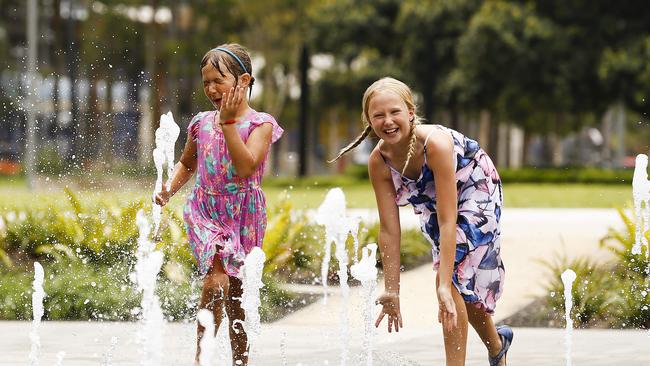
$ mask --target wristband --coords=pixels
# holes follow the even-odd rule
[[[237,122],[237,120],[235,119],[229,119],[225,121],[220,123],[222,125],[236,124]]]

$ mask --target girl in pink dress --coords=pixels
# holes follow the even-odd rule
[[[201,62],[204,93],[214,106],[215,110],[198,113],[189,124],[187,141],[180,160],[176,165],[171,179],[156,196],[156,203],[163,205],[196,173],[195,185],[184,208],[184,216],[189,243],[204,281],[199,307],[213,311],[216,330],[221,322],[224,308],[228,316],[233,364],[247,365],[247,337],[242,325],[245,313],[241,307],[242,283],[238,276],[245,257],[254,247],[261,247],[266,226],[266,203],[261,183],[270,145],[279,139],[283,131],[271,115],[253,110],[248,104],[246,90],[251,88],[254,82],[250,57],[246,49],[237,44],[224,44],[207,52]],[[198,324],[197,335],[197,363],[204,328]]]

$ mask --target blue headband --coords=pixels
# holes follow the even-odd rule
[[[246,74],[247,73],[251,74],[250,73],[247,69],[244,64],[238,56],[234,53],[227,49],[219,47],[213,49],[213,51],[221,51],[225,52],[234,58],[239,64]],[[249,86],[249,98],[251,97],[252,93],[252,80]]]
[[[224,48],[219,47],[212,50],[217,51],[221,51],[225,52],[230,55],[235,59],[237,60],[244,72],[249,73],[244,64],[238,56],[234,53],[229,50]]]

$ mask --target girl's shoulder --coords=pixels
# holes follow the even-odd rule
[[[249,128],[249,132],[261,125],[266,124],[271,124],[272,128],[272,143],[278,140],[282,135],[284,131],[273,116],[269,113],[252,110],[244,121],[245,125]]]
[[[211,115],[212,115],[217,112],[215,111],[203,111],[199,112],[193,116],[190,122],[190,126],[191,125],[198,123],[200,121],[204,120]]]
[[[416,129],[416,133],[418,140],[422,141],[425,146],[432,145],[440,145],[438,144],[446,145],[450,142],[453,142],[453,133],[454,131],[444,126],[436,124],[428,124],[426,125],[418,125]]]
[[[252,110],[248,117],[249,121],[253,123],[253,122],[258,124],[267,123],[278,124],[277,120],[270,114],[265,112],[260,111]]]
[[[199,132],[200,127],[201,129],[201,122],[203,121],[212,114],[217,112],[213,111],[203,111],[194,115],[187,127],[188,133],[194,141],[198,141]]]

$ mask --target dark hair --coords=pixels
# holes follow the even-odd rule
[[[227,44],[223,44],[206,52],[201,61],[200,69],[206,66],[208,62],[223,76],[226,76],[220,64],[224,66],[228,72],[234,76],[237,82],[239,76],[247,73],[252,77],[249,86],[252,88],[255,79],[252,75],[252,65],[249,53],[243,46],[235,43],[229,43]],[[226,49],[236,55],[240,59],[238,60],[228,53],[217,49],[218,48]],[[246,68],[244,69],[241,64]]]

